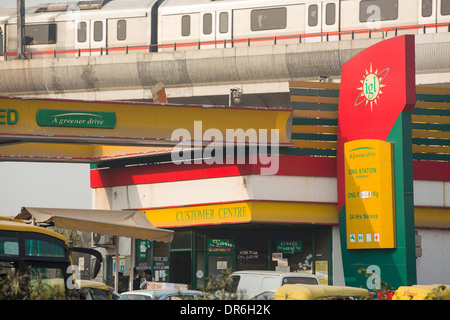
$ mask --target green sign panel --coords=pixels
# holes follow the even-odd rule
[[[37,111],[36,119],[38,126],[67,127],[94,128],[113,129],[116,124],[116,117],[114,112],[101,112],[85,111],[63,110],[41,109]]]
[[[209,239],[208,242],[208,248],[232,248],[233,246],[233,240],[231,239]]]
[[[138,246],[139,255],[141,260],[145,260],[146,259],[146,255],[147,249],[150,249],[151,247],[151,241],[149,240],[138,240]]]
[[[277,241],[276,244],[276,252],[283,253],[290,253],[301,252],[303,251],[302,246],[302,241]]]

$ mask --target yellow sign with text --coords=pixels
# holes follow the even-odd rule
[[[245,202],[240,202],[238,203],[229,203],[205,205],[180,207],[153,209],[149,209],[145,210],[146,215],[155,227],[177,227],[221,224],[251,222],[251,209],[249,203]]]
[[[192,226],[247,223],[251,222],[260,223],[300,223],[312,224],[310,223],[337,225],[339,220],[336,205],[331,203],[324,204],[320,203],[288,202],[266,201],[242,201],[244,202],[220,203],[197,205],[178,207],[154,208],[140,209],[144,210],[147,217],[154,226],[158,228],[172,228]]]
[[[348,249],[396,248],[395,230],[395,213],[393,165],[393,153],[392,144],[379,140],[365,139],[367,140],[357,140],[345,143],[345,180],[347,245]]]

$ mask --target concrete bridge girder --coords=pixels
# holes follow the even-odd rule
[[[291,80],[317,80],[319,76],[330,76],[338,80],[343,64],[359,52],[383,39],[367,39],[310,43],[244,46],[222,49],[129,54],[82,57],[2,61],[0,64],[0,95],[45,97],[54,98],[76,98],[88,99],[94,95],[100,97],[104,100],[151,99],[150,88],[162,80],[168,92],[168,98],[199,96],[208,92],[212,95],[227,95],[231,86],[246,86],[252,94],[287,91],[287,86],[276,86]],[[416,35],[416,73],[436,73],[450,70],[450,60],[447,55],[450,50],[450,33]],[[263,84],[271,84],[269,88]]]

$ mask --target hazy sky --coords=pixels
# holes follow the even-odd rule
[[[88,164],[41,163],[15,162],[0,162],[0,216],[15,216],[20,210],[21,206],[40,207],[91,209],[91,194],[89,174],[90,168]]]
[[[91,209],[91,193],[89,177],[89,165],[83,164],[41,163],[15,162],[0,162],[0,216],[15,216],[20,210],[22,206]],[[43,3],[66,2],[76,2],[79,0],[25,0],[25,5],[35,5]],[[16,6],[18,0],[0,0],[0,7],[12,6]]]
[[[89,165],[83,164],[43,163],[13,162],[0,162],[0,216],[15,216],[20,210],[22,206],[90,209],[92,205],[89,175]],[[78,0],[25,0],[25,5],[35,5],[43,3],[66,2],[78,2]],[[0,7],[12,6],[16,6],[18,0],[0,0]]]

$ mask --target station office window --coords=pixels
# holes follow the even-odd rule
[[[270,30],[279,29],[285,29],[287,24],[287,12],[286,8],[282,7],[283,8],[259,9],[251,11],[251,30],[254,31]]]
[[[271,265],[271,270],[276,270],[280,268],[287,267],[289,272],[300,272],[313,273],[313,236],[312,229],[307,228],[302,230],[288,229],[281,229],[273,230],[271,236],[271,250],[272,254]]]
[[[398,17],[398,0],[362,0],[360,3],[360,22],[372,22],[377,21],[396,20]]]
[[[57,28],[56,24],[45,24],[41,25],[25,25],[25,44],[28,45],[51,44],[55,44],[57,40]]]
[[[261,241],[264,237],[262,232],[258,230],[240,230],[236,236],[236,246],[235,250],[236,258],[236,270],[268,270],[268,246],[266,241]]]

